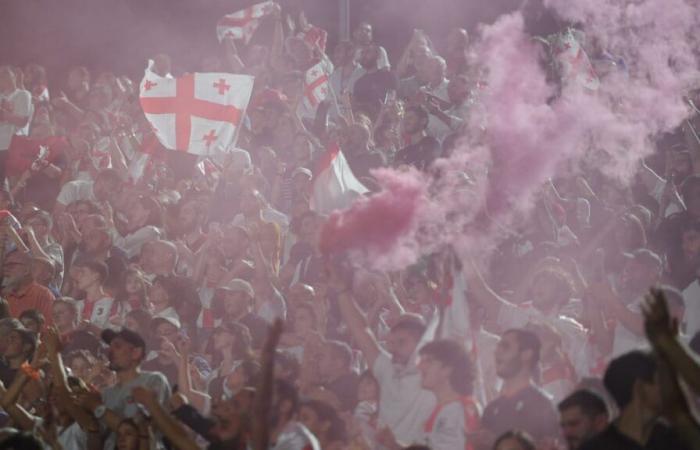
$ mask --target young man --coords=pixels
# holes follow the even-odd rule
[[[336,395],[340,402],[340,410],[345,411],[352,410],[356,406],[357,400],[357,392],[359,381],[359,375],[352,370],[352,350],[346,343],[338,341],[328,340],[323,346],[318,368],[323,387]]]
[[[5,347],[0,362],[0,380],[6,386],[10,386],[22,364],[31,359],[36,347],[36,334],[18,324],[16,328],[11,329],[3,339]]]
[[[503,381],[500,395],[486,406],[482,420],[483,426],[497,436],[509,430],[517,429],[525,431],[538,441],[558,437],[557,417],[551,401],[541,390],[536,387],[533,380],[540,357],[540,341],[534,333],[521,329],[511,329],[504,333],[497,347],[495,355],[496,373]]]
[[[437,404],[432,414],[424,426],[424,443],[434,450],[441,450],[464,449],[466,444],[466,425],[478,420],[478,410],[473,401],[467,402],[467,396],[471,394],[473,382],[473,368],[468,356],[463,348],[456,342],[448,340],[436,340],[427,344],[420,349],[418,367],[421,373],[422,387],[431,391],[437,399]]]
[[[601,432],[608,426],[609,420],[609,413],[604,400],[598,395],[586,389],[580,389],[571,394],[559,403],[558,407],[560,415],[560,423],[563,437],[566,441],[569,450],[577,450],[587,441]]]
[[[632,351],[616,358],[610,362],[604,376],[604,384],[620,410],[620,416],[602,432],[582,445],[581,450],[671,449],[680,449],[691,448],[684,445],[680,439],[680,433],[659,421],[662,409],[662,398],[659,380],[659,366],[654,356],[650,353],[642,351]],[[674,417],[668,417],[673,425],[677,425],[674,421]]]
[[[103,390],[101,395],[85,394],[82,400],[84,407],[92,411],[95,417],[102,422],[112,431],[107,438],[104,448],[110,450],[115,448],[116,437],[115,432],[123,419],[135,417],[140,410],[139,406],[132,397],[132,390],[137,387],[143,387],[155,393],[159,403],[164,406],[171,390],[166,379],[161,373],[145,372],[140,369],[141,364],[146,354],[146,347],[145,342],[141,336],[133,331],[124,328],[117,332],[109,329],[102,332],[102,339],[109,347],[108,352],[109,368],[116,373],[117,383]]]
[[[410,165],[424,171],[440,154],[440,144],[436,138],[428,135],[426,131],[429,123],[429,113],[425,108],[419,105],[407,107],[401,125],[402,127],[404,147],[395,155],[394,165]]]
[[[52,304],[55,298],[49,289],[40,285],[33,280],[31,272],[31,267],[32,261],[29,255],[19,250],[16,250],[6,256],[4,263],[4,277],[2,281],[2,288],[3,296],[8,300],[11,316],[17,318],[24,311],[30,309],[34,309],[43,314],[48,325],[52,325]]]
[[[339,295],[339,308],[344,321],[347,325],[354,340],[357,344],[379,385],[379,428],[388,427],[397,442],[407,443],[416,442],[423,437],[422,427],[428,419],[436,404],[434,393],[422,388],[421,377],[415,361],[416,349],[425,331],[425,324],[420,317],[410,314],[403,314],[391,329],[386,340],[386,349],[380,346],[374,334],[369,328],[364,315],[352,297],[350,290],[347,289]]]

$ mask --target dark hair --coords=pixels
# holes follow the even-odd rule
[[[301,370],[301,366],[299,361],[291,352],[287,351],[277,350],[274,357],[276,370],[275,371],[276,376],[282,377],[281,372],[283,371],[288,372],[287,377],[283,378],[289,381],[293,382],[297,380]]]
[[[180,292],[174,276],[159,275],[154,278],[152,285],[153,286],[157,284],[161,285],[166,292],[168,296],[170,306],[176,307],[179,303],[180,297]]]
[[[258,378],[260,374],[261,368],[260,364],[254,359],[246,358],[241,362],[239,366],[243,373],[246,379],[245,386],[254,387],[256,386]]]
[[[346,431],[344,423],[340,417],[337,410],[333,407],[325,402],[314,399],[308,399],[301,402],[301,407],[306,407],[314,411],[320,422],[329,422],[330,426],[329,426],[327,434],[331,439],[333,441],[344,441],[346,438]]]
[[[41,440],[33,434],[29,432],[20,432],[18,431],[3,440],[0,444],[0,450],[43,450],[44,446]]]
[[[535,444],[531,436],[523,431],[516,430],[512,430],[504,433],[497,438],[493,445],[493,449],[496,450],[500,443],[508,439],[512,439],[516,440],[521,447],[525,450],[536,450]]]
[[[463,395],[468,395],[472,393],[473,387],[473,366],[464,348],[458,343],[451,340],[444,339],[440,340],[435,340],[426,344],[418,351],[421,356],[428,355],[451,369],[450,378],[449,382],[452,388],[459,393]]]
[[[24,318],[32,320],[38,324],[41,329],[45,322],[45,318],[42,313],[35,309],[27,309],[22,312],[19,316],[20,321]]]
[[[603,380],[605,387],[613,398],[620,409],[624,408],[631,402],[633,395],[633,391],[636,381],[642,381],[646,383],[652,383],[657,370],[657,363],[650,353],[639,350],[626,353],[612,360],[609,364],[605,372]]]
[[[518,344],[519,352],[530,350],[532,351],[533,355],[532,367],[536,367],[540,360],[541,342],[537,335],[531,331],[524,329],[514,328],[516,329],[510,329],[504,332],[503,335],[510,334],[514,335]]]
[[[412,105],[405,108],[405,113],[412,112],[417,116],[424,125],[425,128],[429,120],[429,114],[426,108],[420,105]]]
[[[580,389],[573,392],[559,403],[558,406],[559,411],[561,412],[574,407],[579,407],[585,415],[592,418],[601,415],[607,415],[609,414],[606,403],[598,394],[586,389]]]
[[[291,406],[290,414],[294,414],[298,412],[300,400],[299,398],[299,394],[295,386],[289,381],[281,379],[275,379],[275,392],[274,390],[275,403],[278,405],[285,401],[290,402]]]
[[[411,313],[404,313],[399,318],[396,324],[391,328],[391,332],[400,331],[404,331],[412,334],[415,338],[420,339],[425,332],[426,328],[425,322],[421,316]]]
[[[108,266],[104,263],[100,261],[90,260],[83,260],[81,261],[77,261],[74,263],[74,267],[85,267],[98,274],[99,278],[101,284],[105,282],[109,275],[109,270]]]

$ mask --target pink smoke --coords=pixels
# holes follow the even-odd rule
[[[376,173],[383,191],[375,195],[358,200],[347,210],[333,213],[324,225],[321,235],[320,246],[323,253],[332,253],[349,251],[357,263],[361,265],[370,261],[373,267],[389,270],[404,266],[407,260],[415,255],[415,250],[405,247],[406,243],[403,237],[411,233],[416,224],[417,213],[425,195],[425,182],[422,174],[415,170],[404,172],[397,172],[386,169],[380,169]]]
[[[626,59],[627,71],[615,70],[601,76],[601,87],[596,91],[590,91],[572,81],[564,82],[560,92],[550,84],[539,60],[544,50],[524,32],[522,16],[518,13],[501,16],[493,25],[482,27],[474,53],[486,86],[481,94],[479,103],[468,116],[469,131],[451,158],[437,162],[433,167],[442,177],[416,178],[416,173],[385,170],[375,173],[385,190],[372,200],[363,200],[359,209],[353,208],[334,220],[358,225],[348,240],[348,248],[363,248],[363,255],[372,254],[362,262],[381,269],[387,260],[396,268],[405,266],[447,244],[455,246],[464,254],[487,254],[531,207],[542,186],[550,177],[574,175],[579,163],[594,164],[608,177],[624,182],[629,180],[638,168],[641,159],[651,153],[653,137],[679,125],[688,115],[683,96],[697,80],[697,38],[691,36],[698,21],[698,11],[682,0],[629,3],[618,0],[592,0],[585,2],[571,2],[567,0],[544,0],[567,20],[584,24],[588,43]],[[411,186],[410,192],[428,194],[420,200],[397,201],[397,186]],[[362,215],[371,212],[382,218],[396,217],[401,225],[391,226],[392,220],[375,219]]]

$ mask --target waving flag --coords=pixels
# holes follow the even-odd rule
[[[313,49],[317,47],[323,52],[325,52],[327,40],[327,32],[321,28],[317,27],[313,25],[308,25],[307,28],[300,32],[297,36],[302,39]]]
[[[267,1],[250,6],[247,8],[225,16],[218,21],[216,29],[219,41],[221,41],[226,37],[230,36],[238,40],[243,40],[247,45],[260,23],[260,19],[273,10],[275,4],[271,1]]]
[[[555,36],[552,46],[553,55],[559,66],[562,79],[563,82],[572,81],[589,90],[598,90],[600,82],[591,62],[581,43],[574,30],[569,29],[564,32]]]
[[[461,269],[460,264],[453,252],[446,256],[443,280],[440,287],[440,293],[437,302],[441,317],[437,337],[451,339],[469,344],[468,349],[474,350],[475,343],[472,338],[472,327],[469,320],[469,310],[466,295],[467,288],[466,281]]]
[[[330,93],[329,74],[333,71],[327,62],[321,61],[306,71],[303,92],[303,100],[300,113],[302,117],[315,117],[316,111],[319,104],[328,97]]]
[[[314,172],[311,202],[311,210],[324,214],[350,206],[353,200],[369,191],[354,175],[338,144],[332,144],[320,158]]]
[[[140,87],[140,101],[142,108],[158,139],[166,148],[206,156],[234,145],[240,120],[243,116],[252,92],[254,76],[223,73],[200,73],[188,74],[175,79],[160,77],[151,72],[150,63]]]

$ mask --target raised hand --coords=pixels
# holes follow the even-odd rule
[[[663,292],[657,288],[651,288],[649,294],[646,295],[643,307],[643,312],[645,320],[644,328],[647,336],[652,345],[656,346],[663,340],[675,338],[678,332],[678,323],[677,319],[671,317],[668,307],[667,301]]]

